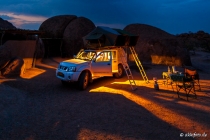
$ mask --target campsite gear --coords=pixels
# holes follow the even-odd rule
[[[133,90],[137,89],[135,81],[134,81],[132,73],[127,62],[127,58],[124,53],[123,54],[121,50],[120,52],[120,56],[122,64],[127,76],[132,89]],[[122,49],[124,48],[119,48]]]
[[[162,72],[162,76],[164,80],[163,83],[165,86],[166,84],[167,88],[170,83],[170,81],[169,72]]]
[[[196,69],[185,67],[185,71],[186,77],[191,78],[195,84],[199,86],[199,90],[201,90],[200,83],[199,82],[200,78],[199,80],[199,75]]]
[[[154,83],[154,89],[159,90],[159,86],[157,82],[157,78],[155,77],[153,77]]]
[[[176,71],[175,66],[172,66],[172,73],[176,73]]]
[[[154,88],[157,90],[159,90],[159,86],[156,80],[154,83]]]
[[[168,66],[168,74],[172,73],[171,72],[170,66]]]
[[[178,98],[179,98],[180,92],[180,90],[183,90],[186,94],[187,99],[188,101],[188,97],[190,93],[194,94],[195,96],[195,98],[197,98],[196,91],[195,93],[194,83],[192,79],[190,78],[185,77],[185,75],[181,74],[183,75],[177,74],[170,74],[170,77],[173,82],[174,83],[175,83],[177,91]]]
[[[140,72],[143,78],[146,83],[149,83],[148,77],[147,76],[141,63],[135,50],[134,47],[130,47],[131,52],[133,57],[135,61],[137,66],[138,66]]]

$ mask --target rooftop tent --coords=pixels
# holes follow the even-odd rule
[[[85,36],[84,40],[85,39],[91,47],[96,47],[96,48],[100,47],[109,46],[114,46],[115,42],[115,41],[120,34],[116,31],[112,29],[107,27],[103,27],[99,26],[100,27],[97,27],[86,36]]]
[[[124,30],[118,29],[113,29],[115,30],[121,34],[120,37],[119,35],[116,41],[116,45],[114,46],[135,46],[137,43],[139,36],[132,34]]]
[[[83,38],[86,44],[90,46],[87,47],[100,48],[98,47],[116,46],[135,46],[137,42],[138,38],[138,36],[136,36],[123,30],[119,29],[112,29],[108,27],[105,27],[99,26],[97,27],[87,35]]]

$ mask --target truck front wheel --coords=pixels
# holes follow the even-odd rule
[[[82,74],[80,75],[78,83],[79,89],[83,90],[87,88],[88,84],[89,78],[88,72],[82,72]]]
[[[122,65],[120,63],[118,66],[118,73],[115,73],[114,76],[116,78],[122,78],[124,75],[124,69]]]

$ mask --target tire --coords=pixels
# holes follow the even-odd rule
[[[89,76],[88,72],[82,72],[82,73],[79,78],[78,85],[78,86],[80,90],[85,90],[87,88],[89,81]]]
[[[67,86],[68,84],[68,82],[61,80],[61,82],[63,86]]]
[[[124,69],[122,65],[120,63],[118,66],[118,73],[115,73],[114,76],[116,78],[122,78],[124,75]]]

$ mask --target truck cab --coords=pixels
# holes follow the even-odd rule
[[[114,49],[110,49],[90,50],[86,49],[88,50],[81,49],[76,56],[72,59],[66,60],[62,62],[61,61],[56,70],[56,77],[60,79],[63,85],[69,82],[78,82],[78,84],[79,88],[83,90],[86,89],[89,83],[98,78],[108,76],[113,76],[117,78],[121,78],[124,74],[123,63],[127,63],[127,56],[123,48],[112,48]]]

